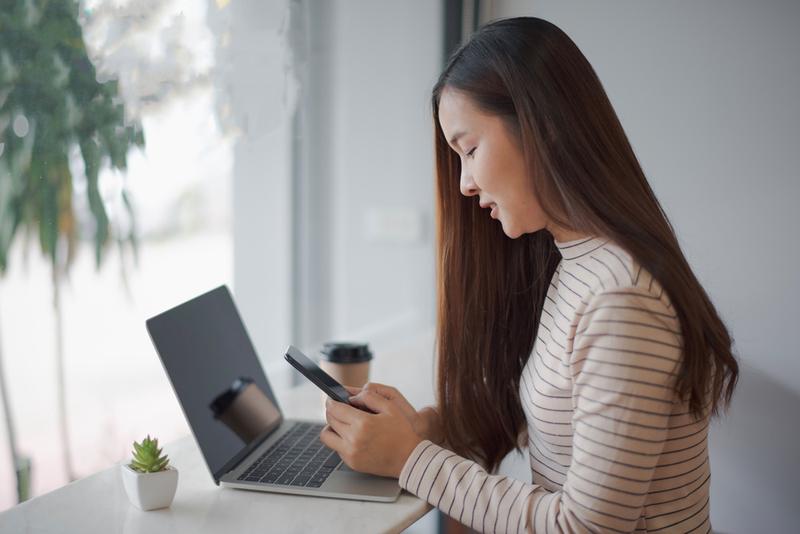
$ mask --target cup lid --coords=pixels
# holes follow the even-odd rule
[[[368,343],[346,342],[328,342],[323,345],[321,352],[321,358],[330,362],[339,363],[356,363],[368,361],[372,359],[372,354],[368,347]]]

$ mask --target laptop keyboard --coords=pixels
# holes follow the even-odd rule
[[[325,446],[319,439],[319,435],[325,425],[312,423],[297,423],[248,467],[236,480],[292,486],[319,487],[337,467],[342,463],[338,453]]]

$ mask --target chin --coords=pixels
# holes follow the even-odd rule
[[[501,224],[504,232],[507,236],[508,237],[512,239],[516,239],[525,233],[518,230],[518,228],[507,228],[505,224],[504,225],[501,220]]]
[[[534,225],[534,229],[526,228],[522,228],[518,225],[509,227],[500,219],[498,219],[502,226],[503,230],[507,237],[512,239],[516,239],[526,234],[530,233],[534,233],[545,228],[544,224],[540,225]]]

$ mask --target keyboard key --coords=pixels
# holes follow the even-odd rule
[[[279,472],[269,472],[267,475],[260,480],[262,482],[271,484],[276,482],[280,474]]]
[[[282,485],[289,485],[292,480],[295,476],[294,474],[285,474],[280,477],[279,478],[276,483]]]
[[[332,453],[324,463],[323,465],[326,466],[334,467],[334,468],[338,465],[341,460],[340,456],[335,452]]]
[[[309,469],[307,468],[300,472],[299,477],[303,477],[310,478],[316,474],[316,470],[314,469]]]
[[[305,486],[308,481],[310,480],[310,476],[304,476],[301,474],[292,481],[291,484],[293,486]]]

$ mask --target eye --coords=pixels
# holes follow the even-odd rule
[[[477,147],[475,147],[466,154],[468,155],[466,156],[471,157],[475,151]]]

